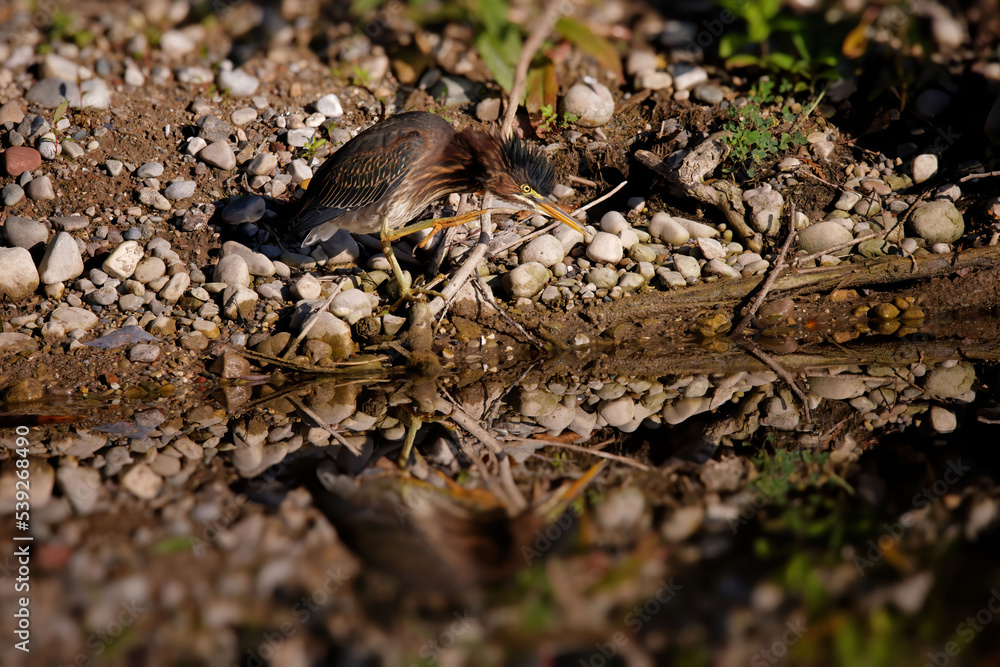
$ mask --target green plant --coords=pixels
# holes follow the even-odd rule
[[[570,114],[561,114],[554,110],[553,104],[545,104],[540,109],[541,118],[536,127],[536,131],[540,134],[547,134],[562,129],[568,128],[570,124],[578,120],[577,116]]]
[[[779,101],[773,96],[774,82],[764,78],[759,82],[756,90],[750,94],[751,101],[742,108],[730,107],[727,112],[731,119],[722,126],[728,134],[726,141],[730,147],[729,164],[722,169],[726,173],[741,171],[747,180],[755,178],[757,168],[770,157],[793,146],[806,144],[806,137],[794,127],[799,116],[791,111],[790,101],[785,101],[778,117],[763,109],[761,105]],[[782,93],[790,92],[792,85],[784,80],[778,90]]]
[[[318,150],[329,143],[327,139],[314,135],[312,139],[303,146],[303,151],[302,156],[308,160],[313,158]]]
[[[351,83],[356,86],[366,88],[372,83],[372,75],[365,69],[353,64],[352,69],[353,74],[351,78]]]
[[[810,80],[821,78],[837,78],[837,54],[844,35],[840,28],[832,29],[821,14],[807,13],[800,15],[782,12],[783,0],[717,0],[717,4],[743,21],[746,27],[744,33],[736,29],[727,30],[719,39],[719,56],[725,59],[729,67],[759,66],[772,71],[802,76]]]

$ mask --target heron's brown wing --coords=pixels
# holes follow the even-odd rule
[[[402,183],[425,148],[425,140],[421,133],[411,129],[391,127],[383,129],[378,124],[370,130],[360,134],[342,147],[322,165],[312,179],[295,217],[289,222],[288,231],[291,236],[301,238],[308,231],[348,211],[375,203]]]

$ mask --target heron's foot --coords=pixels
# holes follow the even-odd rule
[[[390,306],[380,312],[379,316],[393,312],[403,304],[408,301],[414,302],[421,301],[427,296],[431,299],[439,297],[444,298],[444,294],[429,288],[446,278],[440,274],[425,287],[413,287],[408,284],[404,286],[400,283],[400,294],[398,299]]]

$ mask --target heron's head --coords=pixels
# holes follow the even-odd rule
[[[496,139],[483,146],[483,150],[479,157],[485,176],[485,187],[501,198],[523,204],[543,215],[553,218],[586,235],[581,225],[548,199],[555,185],[555,170],[542,152],[529,146],[514,135],[504,140]]]

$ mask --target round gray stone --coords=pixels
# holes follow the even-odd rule
[[[814,223],[801,230],[798,236],[798,244],[800,248],[809,254],[825,251],[838,245],[850,242],[853,238],[853,234],[838,222],[831,220]]]
[[[164,192],[164,196],[169,200],[175,201],[189,198],[194,195],[196,187],[196,182],[191,180],[184,180],[180,181],[176,181],[167,186]]]
[[[551,275],[548,269],[540,263],[534,262],[528,262],[517,266],[503,277],[503,284],[508,293],[517,298],[529,298],[539,292],[547,283]]]
[[[3,227],[5,238],[10,245],[29,249],[40,243],[44,243],[48,236],[48,230],[43,223],[20,216],[8,216]]]
[[[936,200],[925,203],[913,212],[910,222],[915,233],[931,244],[944,243],[952,243],[961,237],[964,232],[964,218],[952,202],[944,200]]]
[[[576,124],[585,127],[598,127],[607,123],[613,115],[615,104],[611,91],[602,84],[595,82],[590,84],[584,83],[577,83],[570,87],[563,99],[563,113],[577,117]]]
[[[549,268],[562,261],[566,255],[562,243],[552,235],[546,234],[532,239],[522,250],[520,254],[521,263],[535,262]]]
[[[230,171],[236,168],[236,157],[227,141],[218,141],[208,145],[198,153],[198,157],[207,164],[224,171]]]

